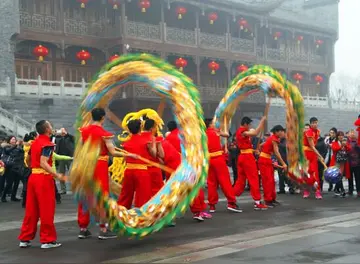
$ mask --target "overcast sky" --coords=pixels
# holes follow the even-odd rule
[[[340,0],[339,9],[339,39],[336,44],[335,50],[336,72],[346,72],[352,75],[360,75],[360,9],[360,0]]]

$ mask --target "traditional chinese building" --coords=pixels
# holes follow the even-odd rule
[[[324,97],[328,95],[329,76],[334,70],[334,45],[338,37],[338,1],[327,0],[325,4],[317,4],[311,0],[221,0],[93,0],[2,0],[0,4],[2,15],[0,19],[2,25],[7,25],[6,30],[2,32],[1,49],[5,51],[0,57],[3,62],[0,66],[0,80],[9,77],[12,82],[17,83],[14,77],[27,83],[31,80],[40,81],[40,85],[51,84],[41,94],[48,98],[61,94],[72,95],[71,83],[86,83],[100,67],[114,56],[132,52],[149,53],[157,55],[180,68],[191,77],[200,89],[206,115],[212,114],[232,78],[240,72],[255,64],[267,64],[282,72],[297,83],[304,95]],[[126,113],[132,108],[151,107],[156,108],[159,102],[158,96],[141,86],[129,88],[115,99],[111,107],[116,113]],[[251,97],[242,105],[243,114],[261,115],[264,105],[264,95],[258,94]],[[54,92],[66,83],[70,84],[66,91]],[[16,95],[20,93],[13,84],[11,95]],[[120,105],[116,100],[124,100]]]

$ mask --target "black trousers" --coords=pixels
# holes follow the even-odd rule
[[[237,157],[235,157],[231,159],[231,165],[233,173],[233,180],[234,184],[233,185],[235,184],[238,176],[237,167]]]
[[[279,179],[279,191],[281,192],[285,191],[285,184],[287,184],[290,189],[294,188],[292,181],[287,177],[285,171],[281,169],[278,169],[280,170],[276,170],[278,171]]]
[[[324,170],[325,168],[323,164],[319,162],[318,163],[318,171],[320,182],[320,190],[323,191],[323,186]]]
[[[7,194],[12,193],[13,185],[16,179],[17,180],[21,181],[20,180],[18,173],[10,168],[11,169],[6,169],[4,174],[1,178],[0,176],[0,193],[2,193],[1,198],[3,200],[5,200]]]
[[[352,194],[354,190],[354,180],[355,178],[356,187],[356,191],[359,195],[360,191],[360,166],[356,167],[351,167],[351,172],[349,180],[348,179],[349,184],[349,188],[348,192]]]

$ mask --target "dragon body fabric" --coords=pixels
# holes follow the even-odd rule
[[[298,184],[313,185],[314,179],[310,179],[307,172],[308,168],[308,163],[304,155],[303,142],[304,116],[304,110],[303,99],[299,89],[278,72],[268,66],[260,65],[256,65],[248,70],[238,75],[231,83],[225,95],[217,107],[214,118],[216,127],[221,129],[228,127],[239,103],[249,95],[256,92],[262,92],[270,97],[277,96],[284,99],[286,106],[286,126],[287,146],[288,176]]]
[[[125,235],[137,238],[141,238],[158,231],[168,224],[179,214],[185,211],[196,196],[200,188],[204,185],[208,169],[208,154],[206,134],[199,94],[191,79],[171,65],[156,57],[146,54],[129,54],[121,57],[104,66],[91,83],[84,97],[78,113],[76,127],[79,128],[89,125],[91,121],[91,110],[96,107],[106,108],[111,98],[128,84],[135,83],[145,84],[151,89],[167,100],[172,105],[173,113],[180,129],[182,149],[182,162],[165,186],[147,203],[142,207],[128,210],[122,206],[118,206],[116,201],[102,192],[93,176],[96,162],[99,157],[99,144],[90,140],[83,143],[78,133],[75,155],[70,175],[73,190],[79,200],[87,198],[89,210],[95,213],[105,212],[112,230],[121,235]]]

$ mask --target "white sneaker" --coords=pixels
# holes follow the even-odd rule
[[[63,245],[61,243],[53,242],[51,243],[45,243],[41,245],[41,249],[46,249],[57,248]]]
[[[29,241],[22,241],[19,243],[19,247],[22,248],[26,248],[31,247],[31,242]]]

